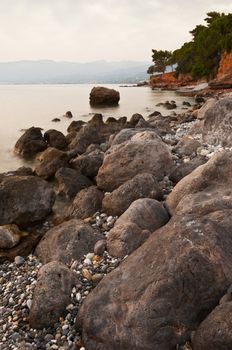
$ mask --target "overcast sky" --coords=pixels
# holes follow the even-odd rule
[[[151,59],[151,48],[174,50],[190,39],[189,31],[203,21],[207,12],[214,10],[228,12],[232,12],[232,0],[112,0],[0,0],[0,61],[11,61],[25,59],[46,59],[82,62],[104,59],[109,61],[130,60],[146,61]]]

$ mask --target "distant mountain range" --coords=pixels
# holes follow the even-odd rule
[[[56,84],[63,83],[67,84],[76,83],[136,83],[145,80],[149,77],[146,72],[150,62],[140,62],[128,61],[114,62],[98,61],[86,63],[62,62],[57,62],[49,60],[29,61],[5,62],[0,64],[0,84],[34,84],[38,83],[51,84]]]

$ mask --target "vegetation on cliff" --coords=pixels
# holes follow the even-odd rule
[[[212,79],[216,74],[221,57],[224,52],[232,52],[232,13],[227,14],[215,12],[209,12],[205,19],[206,25],[198,25],[190,32],[192,35],[192,40],[183,44],[182,47],[171,53],[170,51],[152,50],[153,54],[152,57],[154,65],[148,68],[148,73],[158,72],[164,72],[162,65],[160,62],[160,57],[165,57],[165,52],[168,53],[167,64],[177,64],[176,70],[176,74],[190,74],[193,79],[199,79],[205,77],[208,79]]]

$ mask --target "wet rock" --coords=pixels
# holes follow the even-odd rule
[[[68,118],[72,118],[73,116],[71,111],[67,111],[64,116]]]
[[[56,148],[60,150],[64,150],[67,148],[67,144],[65,136],[59,131],[53,129],[49,129],[51,130],[46,131],[44,135],[44,138],[46,142],[47,142],[50,147],[52,147]]]
[[[194,350],[215,350],[215,349],[219,350],[230,349],[232,342],[232,302],[228,302],[230,303],[225,303],[216,307],[209,315],[200,325],[194,335],[193,340],[193,344]]]
[[[63,195],[70,199],[74,198],[76,194],[80,191],[85,188],[93,185],[93,184],[90,179],[83,175],[79,172],[73,169],[63,167],[58,170],[55,175],[55,189],[56,193]]]
[[[71,161],[71,163],[72,167],[80,172],[87,177],[94,178],[97,174],[103,162],[104,154],[103,152],[98,149],[97,150],[91,151],[81,155]]]
[[[47,145],[42,135],[41,128],[35,127],[31,127],[19,138],[15,145],[14,149],[16,153],[26,158],[30,158],[35,156],[38,153],[44,151],[47,147]]]
[[[148,173],[142,173],[127,181],[111,193],[105,195],[102,204],[104,211],[111,215],[118,216],[122,214],[126,210],[127,210],[131,203],[140,198],[151,198],[160,200],[162,197],[162,193],[158,183],[154,176]]]
[[[119,92],[113,89],[111,89],[103,87],[95,87],[91,90],[90,95],[90,104],[93,105],[118,105],[119,99],[120,101],[120,96]]]
[[[103,163],[98,173],[96,181],[99,188],[110,192],[117,188],[121,185],[135,176],[144,172],[151,173],[158,181],[163,179],[164,176],[170,173],[174,165],[170,151],[167,145],[158,139],[157,140],[157,135],[151,132],[146,131],[138,133],[132,137],[130,141],[111,147],[105,155]]]
[[[166,203],[171,215],[176,214],[182,215],[185,213],[195,213],[199,215],[204,215],[212,211],[232,208],[232,202],[231,177],[227,175],[231,173],[232,161],[232,152],[228,152],[224,151],[216,154],[205,164],[198,167],[191,173],[182,179],[174,188],[168,197]]]
[[[50,147],[45,151],[43,152],[39,158],[40,162],[35,168],[35,173],[40,177],[44,179],[48,179],[55,175],[56,172],[61,168],[67,166],[68,162],[68,157],[66,153],[55,148]]]
[[[69,218],[83,219],[91,216],[97,212],[97,211],[101,210],[102,206],[103,193],[95,186],[91,186],[87,188],[80,191],[76,196],[72,204],[68,207],[66,211],[65,216]]]
[[[138,123],[141,119],[142,120],[145,121],[142,115],[138,113],[136,113],[132,115],[131,119],[130,119],[128,124],[133,127],[135,127]]]
[[[70,125],[69,125],[67,129],[68,133],[75,131],[77,132],[82,128],[84,124],[86,124],[85,122],[81,120],[76,120],[78,121],[72,121]]]
[[[52,122],[60,122],[60,118],[54,118],[53,117]]]
[[[4,179],[0,184],[0,225],[3,225],[13,223],[20,226],[24,226],[37,221],[42,221],[51,212],[53,204],[54,204],[55,196],[49,184],[45,181],[35,176],[11,176]]]
[[[0,226],[0,249],[8,249],[12,248],[19,243],[20,239],[20,232],[19,228],[15,225],[11,224],[13,225],[8,225]]]
[[[80,220],[72,219],[61,224],[49,230],[42,239],[38,245],[35,252],[36,254],[43,263],[45,263],[56,260],[68,265],[70,265],[73,260],[79,260],[83,255],[93,251],[95,243],[103,237],[99,232],[95,230],[89,225]]]
[[[222,212],[216,212],[200,218],[191,215],[183,217],[173,217],[169,223],[151,235],[145,243],[120,264],[118,268],[104,278],[86,299],[79,311],[78,320],[78,326],[82,326],[82,336],[85,346],[89,350],[95,349],[108,350],[118,349],[119,344],[122,349],[132,349],[136,350],[147,349],[172,350],[189,339],[190,334],[211,311],[232,281],[232,223],[230,217],[232,210],[226,210]]]
[[[49,263],[45,265],[40,269],[36,286],[34,291],[32,304],[29,315],[29,320],[31,328],[41,329],[53,326],[59,319],[59,317],[64,316],[66,312],[66,308],[71,300],[71,294],[72,288],[77,282],[77,278],[73,272],[71,271],[64,265],[59,262],[54,261]]]

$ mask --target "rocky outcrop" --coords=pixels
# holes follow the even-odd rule
[[[80,259],[83,255],[93,251],[95,243],[103,237],[99,232],[95,230],[89,225],[80,220],[72,219],[61,224],[49,230],[42,239],[38,245],[35,252],[36,254],[43,263],[47,263],[51,261],[58,261],[63,263],[69,265],[71,264],[72,260],[76,260]]]
[[[133,136],[130,141],[111,147],[105,155],[103,164],[99,170],[97,177],[97,184],[100,189],[111,192],[127,181],[131,179],[138,174],[145,173],[143,172],[151,173],[158,181],[163,179],[164,176],[170,173],[173,168],[173,160],[168,146],[158,139],[158,136],[148,132],[142,132]]]
[[[55,175],[55,174],[59,169],[68,165],[68,154],[55,148],[50,147],[45,151],[43,152],[39,158],[40,162],[36,167],[35,169],[35,173],[40,177],[44,179],[48,179]]]
[[[222,56],[219,65],[218,73],[216,79],[215,79],[209,83],[209,86],[214,89],[221,89],[232,88],[232,53],[228,53],[226,51]]]
[[[2,225],[14,223],[20,226],[24,226],[37,221],[42,221],[51,212],[53,204],[54,204],[55,196],[49,184],[45,181],[35,176],[11,176],[4,179],[0,184],[0,225]]]
[[[82,327],[82,335],[85,346],[88,350],[117,350],[119,346],[123,349],[146,350],[173,350],[178,344],[183,345],[189,338],[191,333],[216,305],[232,281],[232,233],[231,210],[215,212],[203,217],[196,217],[192,215],[182,217],[174,216],[169,223],[151,235],[145,243],[133,253],[115,270],[103,279],[87,298],[80,309],[78,317],[78,325]]]
[[[129,254],[140,246],[149,236],[154,231],[167,223],[169,219],[169,216],[166,210],[161,203],[153,199],[143,198],[144,199],[139,199],[133,202],[130,206],[120,217],[116,222],[113,229],[108,233],[107,238],[107,249],[111,256],[122,257]]]
[[[213,211],[228,209],[232,209],[232,193],[231,186],[232,178],[227,174],[230,174],[232,170],[232,152],[228,152],[224,151],[215,155],[205,164],[200,166],[187,176],[182,179],[174,188],[168,197],[166,203],[171,215],[177,214],[182,215],[188,213],[194,213],[198,215],[204,215]]]
[[[67,209],[65,215],[66,217],[71,218],[82,219],[87,218],[93,215],[98,211],[100,211],[102,207],[103,193],[95,186],[91,186],[87,188],[80,191],[76,196],[72,204]]]
[[[30,158],[35,156],[38,153],[44,151],[47,147],[47,145],[42,135],[41,128],[35,127],[31,127],[19,138],[15,145],[14,149],[16,153],[26,158]]]
[[[142,173],[129,180],[112,192],[113,193],[106,194],[102,202],[103,210],[109,214],[115,216],[120,216],[124,211],[128,209],[132,202],[140,198],[151,198],[160,200],[162,197],[162,193],[159,184],[153,175],[146,173]]]
[[[77,276],[64,265],[58,262],[52,262],[45,265],[40,269],[36,286],[34,291],[32,304],[29,315],[30,327],[37,329],[41,329],[53,326],[57,322],[61,316],[65,316],[66,308],[71,301],[71,294],[72,288],[78,281]]]
[[[90,104],[93,105],[118,105],[119,99],[120,101],[120,96],[119,92],[113,89],[111,89],[103,87],[95,87],[91,90],[90,95]]]

